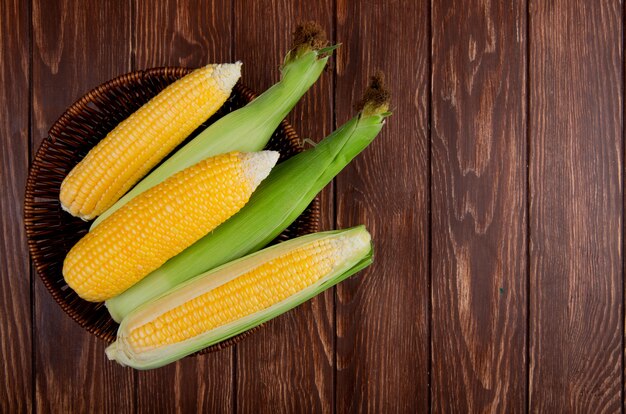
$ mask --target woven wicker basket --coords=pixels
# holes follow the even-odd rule
[[[118,325],[110,317],[103,303],[92,303],[80,299],[74,291],[68,287],[62,276],[62,266],[64,258],[69,250],[88,230],[89,224],[62,211],[58,200],[60,184],[66,175],[109,131],[168,85],[191,71],[186,68],[158,68],[126,74],[103,84],[88,93],[71,106],[54,124],[39,149],[31,166],[25,193],[25,223],[30,253],[41,279],[55,300],[68,315],[88,331],[108,342],[114,341]],[[297,134],[287,122],[283,121],[273,135],[266,148],[281,152],[281,161],[303,150]],[[277,242],[317,231],[319,226],[319,201],[317,197],[302,215],[278,237]],[[200,131],[224,115],[245,105],[256,96],[245,86],[237,83],[230,98],[219,111],[196,131]],[[218,350],[238,342],[255,330],[251,330],[203,350],[199,354]]]

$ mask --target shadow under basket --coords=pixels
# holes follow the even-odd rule
[[[36,154],[30,169],[25,195],[25,224],[30,254],[40,277],[54,299],[68,315],[86,330],[109,343],[115,340],[118,324],[112,320],[104,304],[84,301],[66,284],[62,274],[63,260],[71,248],[88,230],[91,223],[72,216],[62,210],[59,201],[59,189],[64,178],[75,165],[103,138],[117,125],[166,87],[192,70],[187,68],[157,68],[123,75],[101,85],[88,93],[71,106],[53,125]],[[280,162],[304,150],[301,142],[291,125],[284,120],[273,134],[266,148],[280,152]],[[319,199],[317,196],[302,215],[277,238],[273,243],[315,232],[319,230]],[[182,145],[218,119],[231,112],[244,106],[255,98],[255,94],[244,86],[238,83],[227,101],[219,111],[197,129]],[[196,355],[215,351],[233,345],[257,330],[260,326],[200,351]]]

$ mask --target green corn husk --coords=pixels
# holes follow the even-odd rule
[[[380,131],[388,114],[388,92],[383,88],[381,78],[375,77],[365,96],[362,111],[356,116],[323,140],[315,147],[301,153],[276,166],[252,196],[250,200],[239,212],[206,236],[170,260],[132,287],[118,296],[107,301],[106,305],[113,319],[119,322],[123,317],[138,306],[158,296],[175,286],[199,274],[264,247],[275,238],[305,210],[314,198],[350,161],[370,144]]]
[[[92,229],[134,197],[163,181],[170,176],[208,157],[233,151],[255,152],[263,149],[280,123],[295,105],[320,76],[336,46],[324,47],[326,43],[324,31],[316,23],[308,23],[298,27],[294,34],[294,43],[281,68],[281,80],[244,107],[229,114],[215,122],[144,178],[130,191],[96,219],[92,225]]]
[[[107,357],[123,365],[143,370],[161,367],[197,351],[225,340],[261,324],[286,312],[345,279],[372,263],[373,255],[370,235],[362,225],[351,229],[314,234],[287,241],[232,262],[196,277],[137,309],[125,317],[118,330],[117,340],[106,349]],[[335,263],[332,269],[311,285],[268,307],[254,313],[248,313],[238,319],[198,334],[180,342],[160,345],[150,350],[134,350],[128,340],[133,330],[155,320],[160,315],[239,277],[265,263],[275,260],[279,257],[321,239],[334,239],[337,246]],[[248,300],[252,303],[258,303],[257,290],[252,288],[244,297],[237,298],[238,304]],[[278,265],[275,275],[271,273],[272,277],[284,284],[290,282]],[[191,323],[193,310],[188,310],[184,322]],[[176,325],[178,329],[183,331],[190,327]],[[158,324],[154,324],[154,329],[159,329]]]

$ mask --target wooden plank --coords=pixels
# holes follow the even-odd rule
[[[333,301],[332,292],[327,292],[283,316],[266,324],[264,328],[237,346],[237,411],[258,413],[273,412],[279,407],[288,412],[330,412],[333,408],[333,360],[334,354]],[[251,0],[235,0],[235,57],[243,62],[243,82],[254,90],[261,92],[279,80],[279,67],[290,44],[291,33],[299,21],[316,20],[332,36],[333,14],[332,0],[309,2],[285,1],[260,2]],[[309,137],[318,140],[331,132],[333,126],[332,73],[328,70],[287,117],[302,138]],[[332,195],[327,189],[323,194],[322,206],[323,227],[328,230],[333,223]]]
[[[2,239],[0,246],[0,332],[0,380],[4,385],[0,390],[0,412],[32,412],[32,344],[31,282],[29,262],[22,216],[23,195],[28,171],[29,141],[28,129],[29,111],[29,11],[27,3],[17,0],[0,2],[0,25],[3,29],[3,34],[0,38],[0,111],[0,171],[0,232]]]
[[[622,387],[623,316],[622,241],[623,107],[622,4],[618,1],[573,2],[566,0],[547,2],[530,0],[530,197],[530,270],[530,411],[538,412],[617,412],[621,409]]]
[[[231,0],[209,2],[194,0],[177,0],[157,2],[141,0],[136,2],[134,45],[136,68],[145,68],[165,66],[178,66],[197,67],[213,62],[231,62]],[[231,412],[233,408],[232,350],[228,349],[219,352],[197,357],[191,357],[158,370],[138,373],[137,393],[138,411],[147,413],[158,412]]]
[[[526,403],[526,305],[527,301],[526,202],[526,2],[485,2],[478,0],[457,0],[450,2],[433,2],[432,14],[432,213],[432,411],[437,412],[524,412]]]
[[[130,6],[123,2],[91,3],[69,0],[54,2],[43,0],[33,0],[32,5],[33,43],[33,70],[32,143],[34,152],[51,125],[70,104],[90,89],[115,76],[130,71]],[[65,314],[54,301],[41,282],[35,282],[34,307],[35,311],[36,407],[37,412],[115,412],[134,411],[134,375],[132,371],[107,361],[104,353],[105,343],[83,330]]]
[[[339,285],[336,298],[337,338],[337,375],[336,412],[426,412],[428,408],[429,313],[428,264],[428,121],[429,23],[428,2],[390,1],[381,0],[364,2],[337,0],[337,39],[344,45],[339,52],[336,93],[337,123],[341,124],[355,114],[351,106],[359,100],[370,75],[377,69],[384,71],[391,91],[393,116],[389,118],[381,134],[370,147],[337,177],[337,227],[342,228],[364,223],[372,234],[375,247],[375,262],[369,269]]]
[[[209,2],[200,0],[168,0],[154,3],[148,0],[135,0],[134,29],[134,43],[133,52],[137,69],[167,66],[199,67],[207,64],[232,61],[231,51],[232,41],[231,14],[232,0],[218,0]]]

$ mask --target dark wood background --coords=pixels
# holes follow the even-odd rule
[[[4,0],[0,1],[0,225],[0,412],[400,412],[624,412],[624,109],[624,3],[610,0],[513,0],[352,1],[184,0],[158,1]],[[101,82],[136,69],[168,65],[195,66],[238,59],[244,62],[243,82],[260,92],[278,79],[278,69],[296,21],[318,20],[334,40],[343,44],[328,71],[288,117],[302,136],[318,140],[348,119],[369,75],[381,68],[393,93],[393,114],[380,137],[323,192],[324,229],[366,223],[376,242],[376,263],[366,271],[278,319],[237,346],[150,372],[134,372],[106,361],[103,343],[86,333],[55,304],[29,263],[22,220],[23,195],[29,162],[51,124],[73,101]]]

